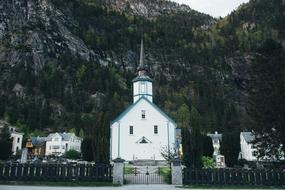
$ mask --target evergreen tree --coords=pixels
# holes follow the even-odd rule
[[[192,106],[190,114],[190,137],[189,143],[190,141],[190,161],[191,165],[197,168],[201,168],[202,167],[202,163],[203,145],[203,139],[202,141],[203,136],[201,134],[201,117],[196,108]]]
[[[233,104],[230,104],[226,106],[224,116],[223,115],[222,127],[223,131],[222,132],[221,153],[225,156],[225,160],[226,164],[228,167],[232,167],[237,164],[238,160],[238,156],[240,151],[240,122],[239,114],[237,110]]]
[[[9,127],[6,125],[1,129],[0,138],[0,160],[5,160],[9,158],[11,156],[12,152],[12,139],[10,137]]]
[[[93,161],[94,159],[93,155],[92,150],[90,147],[92,142],[92,138],[88,137],[89,138],[84,138],[83,143],[82,141],[81,149],[83,160],[89,161]]]
[[[189,107],[185,104],[184,104],[180,106],[176,114],[178,116],[176,116],[179,128],[180,126],[181,128],[182,141],[183,161],[186,166],[190,166],[191,162],[190,164],[190,141],[189,143],[190,137],[190,130],[189,132],[190,124],[190,112]]]
[[[204,136],[203,134],[201,139],[203,144],[202,143],[203,149],[202,148],[203,152],[202,155],[208,157],[212,157],[214,150],[212,140],[211,138],[205,135]]]
[[[198,167],[198,168],[202,167],[202,162],[201,160],[203,152],[203,145],[201,131],[200,132],[201,119],[199,113],[193,106],[190,112],[188,106],[184,104],[185,105],[182,105],[178,111],[179,117],[179,121],[182,126],[182,139],[183,155],[183,159],[185,166]]]
[[[249,113],[252,119],[250,127],[255,130],[256,139],[254,143],[257,150],[257,157],[265,157],[263,156],[280,158],[281,144],[285,145],[285,79],[285,53],[282,45],[272,40],[268,40],[260,47],[252,66],[252,77],[251,88],[249,96]],[[285,146],[283,146],[281,150],[285,151]]]

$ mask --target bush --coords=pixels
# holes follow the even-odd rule
[[[215,167],[215,164],[213,158],[205,156],[202,156],[202,160],[203,168],[206,169],[210,169]]]
[[[64,156],[65,158],[70,159],[79,159],[81,156],[80,152],[79,152],[75,150],[70,150],[66,152]]]

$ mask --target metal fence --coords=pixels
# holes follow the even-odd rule
[[[125,167],[124,170],[124,175],[125,183],[132,184],[164,184],[168,182],[166,178],[167,176],[165,175],[168,175],[164,172],[166,167],[164,167],[164,171],[162,167],[152,166],[137,166],[135,167]],[[170,174],[170,168],[169,170],[169,176]]]
[[[35,181],[84,181],[107,182],[112,182],[112,165],[95,164],[97,165],[64,164],[4,164],[0,164],[0,180],[8,180],[12,181],[16,180]]]
[[[285,170],[256,170],[234,169],[198,169],[184,168],[183,173],[183,183],[186,185],[202,184],[225,185],[256,185],[281,186],[285,185]]]

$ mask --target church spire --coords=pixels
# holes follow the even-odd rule
[[[151,103],[152,101],[152,93],[153,95],[152,88],[152,80],[148,75],[148,68],[144,63],[144,46],[143,37],[141,40],[140,54],[140,58],[139,65],[137,68],[138,76],[134,79],[133,80],[133,91],[134,103],[142,97],[143,97],[147,98]]]
[[[140,64],[139,62],[140,67],[143,67],[144,65],[144,48],[143,39],[142,37],[141,42],[140,56]]]
[[[145,64],[144,63],[144,46],[143,37],[141,40],[140,55],[140,62],[138,67],[137,70],[139,76],[146,75],[148,71],[148,70]]]

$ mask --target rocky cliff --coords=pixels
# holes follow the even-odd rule
[[[251,0],[249,4],[244,5],[227,17],[217,21],[208,15],[199,13],[184,5],[180,5],[166,0],[111,0],[107,1],[93,0],[84,1],[78,0],[67,1],[63,0],[3,0],[0,5],[0,117],[4,117],[12,122],[24,126],[30,131],[37,129],[50,128],[58,129],[85,128],[75,122],[92,113],[107,112],[106,119],[110,120],[124,108],[130,101],[131,93],[131,80],[138,62],[139,43],[143,33],[146,46],[146,63],[151,67],[151,74],[155,81],[155,101],[165,110],[175,118],[178,107],[184,104],[196,106],[203,118],[204,130],[222,129],[222,121],[221,117],[226,111],[227,105],[234,104],[237,108],[242,121],[245,110],[251,60],[254,58],[256,50],[266,39],[271,38],[284,44],[284,1]]]

